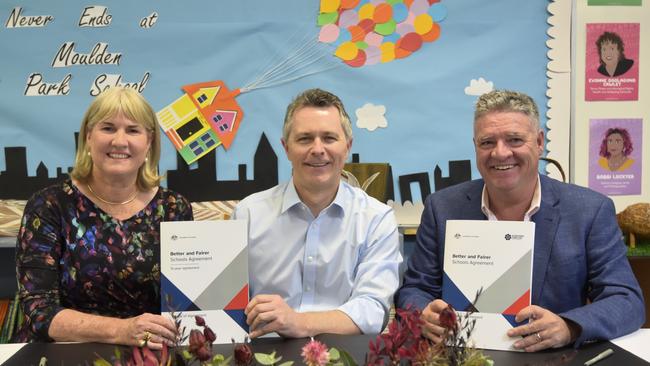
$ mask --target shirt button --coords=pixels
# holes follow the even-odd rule
[[[307,292],[311,291],[311,287],[310,286],[306,286],[305,289]]]
[[[308,256],[307,258],[308,262],[312,262],[314,258],[312,257],[314,256]]]

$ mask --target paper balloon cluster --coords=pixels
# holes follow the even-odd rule
[[[440,35],[440,23],[446,16],[447,8],[437,0],[321,0],[318,24],[321,28],[319,35],[319,42],[333,44],[336,48],[334,54],[350,66],[357,67],[379,63],[384,63],[407,57],[421,48],[423,43],[435,41]]]

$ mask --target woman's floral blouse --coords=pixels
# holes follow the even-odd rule
[[[145,208],[127,220],[117,220],[106,213],[85,196],[69,180],[39,191],[29,200],[25,208],[17,241],[16,254],[18,284],[22,308],[26,318],[24,326],[16,335],[14,341],[20,342],[39,341],[51,341],[48,332],[51,320],[60,311],[67,308],[89,313],[122,318],[132,317],[146,312],[160,313],[160,222],[193,220],[190,203],[181,195],[161,187],[155,196]]]

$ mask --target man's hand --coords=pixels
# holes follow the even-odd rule
[[[556,314],[544,308],[534,305],[530,305],[519,312],[516,316],[516,321],[521,322],[527,319],[531,320],[529,323],[512,329],[508,331],[507,335],[511,337],[521,336],[524,338],[514,343],[514,347],[518,349],[523,349],[527,352],[533,352],[549,348],[558,348],[567,345],[575,340],[579,331],[579,326],[562,318]]]
[[[424,322],[422,329],[422,335],[429,339],[435,343],[441,342],[446,329],[440,325],[439,316],[443,309],[447,308],[448,304],[442,300],[436,299],[428,304],[422,311],[421,318]]]
[[[286,303],[279,295],[257,295],[250,301],[245,310],[247,317],[246,321],[251,330],[249,337],[255,338],[271,332],[276,332],[284,336],[297,338],[310,336],[307,329],[304,326],[305,322],[301,320],[302,314],[296,312],[286,304]]]

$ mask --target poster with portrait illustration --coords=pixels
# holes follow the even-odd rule
[[[633,101],[638,100],[639,67],[639,50],[640,28],[639,23],[592,23],[586,25],[586,54],[585,77],[585,101]]]
[[[642,119],[590,119],[589,162],[589,187],[606,195],[636,195],[641,194],[642,167]]]
[[[616,6],[641,6],[642,4],[642,0],[588,0],[588,3],[587,1],[588,6],[599,6],[603,5]]]

